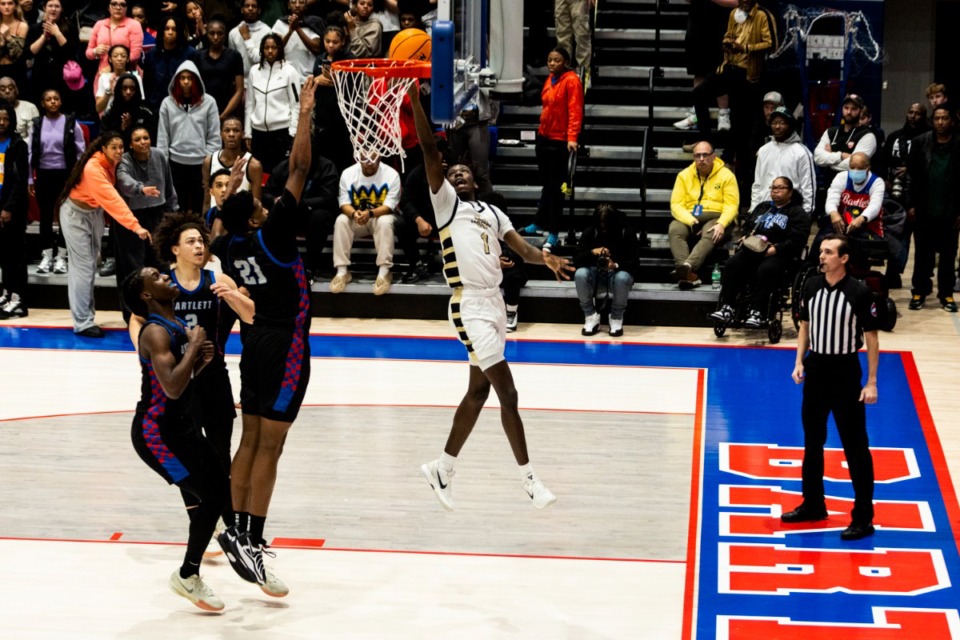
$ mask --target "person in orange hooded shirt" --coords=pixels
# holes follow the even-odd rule
[[[103,330],[95,324],[94,285],[96,272],[96,263],[104,230],[104,211],[142,240],[152,240],[149,231],[141,226],[137,219],[115,188],[116,177],[115,171],[124,151],[123,138],[119,132],[105,132],[88,146],[84,154],[73,168],[64,186],[58,205],[61,228],[70,258],[70,268],[68,272],[68,295],[75,335],[101,339],[104,335]],[[150,197],[160,197],[158,187],[144,186],[141,194]]]
[[[550,252],[557,244],[563,200],[561,188],[566,178],[569,153],[578,149],[578,141],[583,119],[584,91],[578,75],[569,68],[570,55],[564,48],[556,47],[548,54],[547,65],[550,72],[541,93],[543,107],[536,142],[536,154],[541,182],[543,186],[535,222],[522,230],[525,235],[534,235],[546,231],[548,235],[543,250]]]

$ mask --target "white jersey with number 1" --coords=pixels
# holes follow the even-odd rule
[[[458,197],[453,186],[445,178],[438,193],[430,193],[441,242],[445,278],[449,286],[454,289],[463,288],[469,290],[498,290],[502,279],[502,273],[499,260],[501,252],[500,242],[513,227],[508,217],[495,206],[479,201],[464,201]]]

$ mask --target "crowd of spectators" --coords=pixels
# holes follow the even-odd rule
[[[40,274],[67,274],[76,258],[53,223],[63,205],[76,217],[91,207],[114,218],[112,241],[81,249],[85,261],[116,257],[118,279],[153,258],[143,242],[163,211],[182,210],[202,214],[217,233],[216,179],[242,160],[247,172],[242,186],[267,205],[281,195],[291,141],[296,132],[300,84],[312,73],[318,81],[313,127],[314,161],[301,205],[308,274],[331,277],[330,292],[343,292],[351,280],[351,250],[355,237],[373,236],[376,255],[375,294],[388,293],[393,282],[395,244],[406,263],[405,284],[428,277],[435,256],[423,255],[418,239],[437,235],[410,118],[400,116],[408,157],[404,165],[385,157],[357,163],[331,80],[330,64],[352,57],[383,57],[397,31],[410,27],[429,29],[436,16],[436,0],[205,0],[133,4],[134,0],[101,0],[99,19],[79,29],[72,2],[45,0],[28,16],[14,0],[0,0],[0,151],[20,140],[26,142],[28,170],[7,170],[0,199],[13,201],[0,228],[4,246],[23,243],[27,195],[34,196],[40,219]],[[937,293],[943,308],[952,311],[960,205],[946,186],[960,169],[953,111],[943,84],[929,87],[928,104],[910,104],[904,126],[885,139],[859,94],[843,97],[838,125],[827,129],[811,149],[802,144],[803,105],[787,103],[765,77],[765,58],[778,42],[776,18],[754,0],[693,2],[687,42],[695,108],[675,127],[697,131],[697,139],[684,146],[694,161],[677,175],[670,206],[673,218],[668,234],[679,288],[699,287],[703,268],[724,261],[737,221],[769,222],[769,211],[800,208],[804,216],[790,216],[788,255],[797,257],[797,219],[834,232],[863,228],[882,235],[883,199],[897,200],[908,214],[897,250],[887,271],[887,285],[899,286],[913,236],[917,241],[911,310],[924,306],[938,254]],[[545,251],[557,248],[567,157],[578,149],[591,56],[588,14],[592,0],[556,0],[556,45],[544,57],[548,74],[541,91],[542,112],[536,146],[542,192],[535,220],[524,232],[546,235]],[[637,273],[636,234],[619,211],[602,204],[577,247],[577,290],[585,317],[584,334],[596,333],[600,320],[590,289],[610,292],[610,334],[621,335],[626,296]],[[470,160],[481,192],[496,199],[489,169],[489,124],[495,121],[498,105],[481,91],[444,133],[449,160]],[[24,251],[5,251],[4,283],[0,287],[0,317],[25,316],[28,310],[21,281],[28,259]],[[94,165],[116,188],[117,198],[75,180],[78,199],[57,190],[91,148],[101,150]],[[505,258],[505,282],[526,282],[521,260]],[[516,327],[518,296],[507,295],[508,319]],[[608,246],[610,229],[631,236],[614,249]],[[124,154],[113,163],[110,150],[119,137]],[[715,129],[709,113],[714,101],[720,112]],[[731,143],[719,155],[718,134]],[[85,311],[76,330],[90,329]],[[848,204],[867,193],[864,208]],[[90,128],[109,134],[91,141]],[[531,43],[540,30],[531,18]],[[329,235],[333,236],[332,251],[324,253]],[[18,162],[10,151],[4,163]],[[780,200],[789,184],[789,202]]]

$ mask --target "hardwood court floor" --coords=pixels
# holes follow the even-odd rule
[[[137,385],[133,355],[0,350],[0,374],[6,382],[0,425],[1,543],[13,580],[0,586],[0,636],[15,638],[235,638],[419,638],[438,635],[461,638],[680,638],[683,609],[694,397],[685,371],[659,370],[645,389],[635,370],[602,366],[588,372],[601,380],[578,395],[579,367],[515,366],[533,460],[560,500],[554,509],[538,513],[525,503],[494,408],[485,412],[463,454],[456,480],[457,512],[444,513],[419,475],[418,464],[437,455],[465,381],[464,364],[411,363],[409,372],[395,362],[315,361],[311,403],[294,429],[283,460],[267,536],[306,539],[298,548],[282,548],[272,564],[293,590],[288,598],[274,601],[238,580],[222,561],[207,568],[204,575],[229,605],[224,616],[209,616],[168,592],[165,581],[182,556],[183,518],[176,494],[138,460],[129,445],[130,390]],[[895,332],[881,334],[882,350],[912,351],[955,486],[960,473],[960,436],[953,430],[960,326],[957,316],[932,307],[920,312],[906,312],[907,292],[894,292],[902,315]],[[753,346],[765,344],[760,333],[734,332],[717,341],[710,329],[627,327],[624,342]],[[315,320],[313,331],[344,335],[451,336],[446,322]],[[581,341],[578,326],[523,324],[516,339]],[[399,387],[377,406],[360,407],[366,374]],[[67,313],[33,311],[29,325],[65,326]],[[100,410],[118,414],[23,419]],[[650,398],[674,405],[660,414],[648,405]],[[786,329],[782,348],[793,347],[796,333]],[[107,326],[119,326],[118,315],[100,313]],[[436,365],[437,375],[426,381],[422,376]]]

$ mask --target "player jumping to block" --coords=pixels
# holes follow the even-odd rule
[[[511,371],[505,358],[506,310],[499,286],[502,278],[499,241],[503,240],[528,263],[545,265],[555,273],[558,280],[571,278],[568,273],[574,271],[568,260],[538,250],[526,242],[514,229],[508,217],[497,208],[476,199],[476,186],[472,170],[464,164],[451,165],[445,176],[431,129],[416,92],[416,83],[409,90],[442,247],[445,280],[453,290],[449,306],[449,317],[468,353],[470,361],[469,387],[456,412],[441,458],[422,465],[421,469],[445,509],[454,509],[451,484],[457,457],[474,427],[492,386],[500,401],[502,424],[520,469],[523,489],[538,509],[554,504],[556,497],[543,484],[530,465],[522,422],[518,409],[518,397]]]

